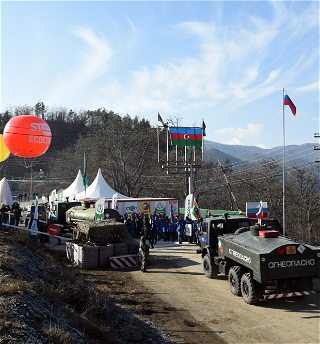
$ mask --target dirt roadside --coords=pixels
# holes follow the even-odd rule
[[[196,246],[188,243],[179,244],[160,241],[151,252],[151,262],[147,269],[148,273],[142,273],[136,268],[117,270],[108,269],[90,270],[81,270],[70,265],[62,245],[62,251],[50,249],[17,233],[7,232],[0,232],[0,343],[111,343],[127,344],[132,343],[213,343],[319,343],[320,295],[314,295],[302,300],[274,300],[262,302],[256,306],[248,306],[242,299],[231,294],[226,277],[222,276],[215,280],[208,279],[203,275],[200,256],[195,253]]]
[[[153,343],[200,343],[225,343],[217,334],[204,325],[198,324],[187,309],[176,308],[155,295],[147,288],[133,278],[130,270],[119,271],[110,269],[88,270],[80,270],[70,264],[66,257],[65,251],[51,249],[30,238],[25,231],[0,232],[0,343],[58,343],[65,344],[106,343],[110,344]]]

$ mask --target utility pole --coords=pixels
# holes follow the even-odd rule
[[[189,187],[187,187],[189,194],[193,194],[193,180],[194,174],[198,168],[201,168],[203,164],[203,156],[202,152],[203,140],[202,136],[202,146],[194,147],[196,146],[176,146],[174,151],[171,152],[174,154],[170,155],[169,152],[169,129],[170,128],[166,127],[167,150],[166,155],[166,160],[164,164],[162,164],[162,168],[166,170],[167,174],[185,174],[187,177],[189,183]],[[159,155],[159,151],[158,153],[158,162],[160,162]],[[158,150],[159,150],[159,142],[158,143]],[[202,129],[201,127],[196,129]],[[157,139],[159,140],[159,134]],[[172,156],[175,154],[175,157]]]

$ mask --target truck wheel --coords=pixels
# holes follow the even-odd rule
[[[300,290],[301,292],[306,291],[312,291],[313,289],[313,283],[311,279],[303,279],[300,283]],[[294,297],[294,299],[298,300],[302,300],[306,298],[306,295],[302,295],[300,296]],[[295,288],[294,288],[293,292],[299,289]]]
[[[242,275],[240,266],[232,266],[229,271],[228,278],[228,279],[230,290],[234,295],[239,296],[241,295],[241,275]]]
[[[252,279],[250,273],[246,273],[242,275],[241,280],[241,290],[242,296],[245,302],[251,305],[256,304],[259,300],[259,299],[256,295]]]
[[[313,283],[311,279],[304,279],[306,280],[302,280],[300,284],[300,288],[301,290],[299,291],[312,291],[313,289]]]
[[[206,277],[209,278],[213,279],[217,277],[218,272],[216,268],[216,266],[212,266],[211,261],[208,254],[203,257],[203,270]]]

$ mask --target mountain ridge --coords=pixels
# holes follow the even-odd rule
[[[206,154],[205,160],[213,159],[217,155],[220,159],[224,160],[228,159],[233,164],[242,164],[246,162],[257,162],[261,160],[273,157],[273,158],[283,160],[283,147],[279,146],[269,149],[265,149],[257,146],[231,145],[223,144],[212,141],[204,140],[205,156]],[[301,165],[306,165],[314,162],[318,155],[317,151],[314,150],[315,143],[307,143],[299,145],[289,145],[285,147],[285,157],[286,165],[292,165],[296,164]]]

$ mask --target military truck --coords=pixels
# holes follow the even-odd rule
[[[256,304],[261,298],[268,299],[275,298],[303,296],[318,292],[313,290],[312,280],[320,277],[320,248],[315,247],[280,236],[279,232],[266,225],[245,226],[234,229],[237,225],[233,224],[234,234],[228,224],[229,219],[226,214],[225,222],[218,226],[214,219],[207,219],[203,222],[200,234],[201,248],[196,251],[202,254],[204,275],[209,278],[216,278],[220,273],[228,276],[230,291],[235,295],[242,296],[245,302],[249,304]],[[240,220],[235,220],[235,223],[241,224]]]
[[[228,233],[233,233],[237,230],[242,227],[250,227],[250,219],[247,217],[239,215],[237,216],[226,213],[218,216],[214,215],[208,217],[203,220],[201,226],[200,231],[198,234],[198,241],[200,248],[196,252],[202,254],[204,267],[206,267],[205,271],[205,275],[210,278],[212,273],[214,273],[211,268],[211,261],[213,261],[213,257],[217,256],[218,248],[218,235],[222,235]]]

